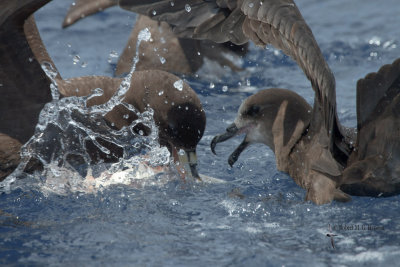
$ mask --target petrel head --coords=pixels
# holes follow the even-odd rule
[[[308,125],[311,114],[311,106],[299,95],[289,90],[273,88],[261,91],[244,100],[239,109],[238,114],[234,122],[227,128],[225,133],[215,136],[211,143],[211,149],[215,155],[216,144],[227,140],[242,133],[246,135],[243,141],[230,156],[228,161],[231,166],[236,162],[241,153],[245,150],[247,146],[253,143],[262,143],[270,147],[276,154],[280,152],[282,147],[287,146],[293,138],[293,135],[299,135],[299,128],[298,123],[302,122],[301,132]]]

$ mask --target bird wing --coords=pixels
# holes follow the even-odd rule
[[[358,130],[356,147],[357,147],[358,160],[364,159],[373,155],[378,154],[384,157],[396,147],[400,149],[400,58],[392,63],[382,66],[377,73],[369,73],[365,78],[361,79],[357,82],[357,126]]]
[[[388,196],[400,192],[400,77],[400,58],[392,63],[381,67],[378,72],[369,74],[364,78],[359,80],[357,84],[357,135],[356,148],[349,159],[349,163],[343,174],[345,190],[351,194],[362,195],[379,195]]]
[[[271,44],[293,58],[304,72],[310,81],[315,92],[315,99],[311,129],[320,132],[322,127],[329,139],[327,144],[332,152],[337,146],[341,151],[346,150],[342,143],[341,127],[337,118],[335,82],[334,76],[325,60],[311,31],[293,0],[180,0],[120,0],[119,3],[122,8],[149,16],[153,19],[168,22],[180,36],[201,39],[209,39],[215,42],[223,42],[230,41],[236,44],[241,44],[250,40],[261,46]]]
[[[70,7],[64,19],[62,26],[64,28],[69,26],[73,24],[83,18],[91,15],[110,7],[118,4],[118,0],[76,0]]]
[[[12,1],[0,1],[0,86],[2,97],[0,97],[0,132],[6,134],[24,144],[33,135],[40,111],[47,102],[51,101],[50,82],[35,57],[28,43],[27,37],[24,32],[24,24],[28,17],[38,9],[50,1],[48,0],[16,0]]]
[[[379,117],[384,111],[381,102],[387,100],[391,101],[394,97],[400,93],[400,88],[399,84],[400,80],[400,57],[391,64],[388,64],[381,67],[377,73],[369,73],[365,78],[361,79],[357,82],[357,127],[360,134],[365,125]]]
[[[241,26],[245,18],[242,13],[237,7],[237,0],[186,0],[188,1],[176,0],[172,1],[168,0],[120,0],[119,5],[123,8],[141,14],[146,15],[155,20],[167,22],[174,27],[174,32],[180,37],[186,38],[207,39],[219,43],[231,41],[236,44],[241,44],[245,43],[249,40],[243,33]]]

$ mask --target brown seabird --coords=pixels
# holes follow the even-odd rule
[[[306,199],[319,204],[329,203],[333,200],[344,201],[350,200],[349,195],[381,197],[396,195],[400,192],[400,58],[391,64],[385,65],[376,73],[368,74],[365,78],[358,81],[357,88],[357,126],[356,137],[350,135],[342,141],[345,146],[355,145],[347,161],[342,163],[327,150],[329,141],[326,135],[314,129],[322,129],[323,121],[312,121],[316,111],[300,96],[294,92],[284,89],[271,89],[263,90],[247,98],[241,105],[234,123],[226,129],[226,133],[214,137],[210,147],[215,154],[215,144],[225,141],[234,136],[245,133],[246,137],[236,150],[230,156],[228,162],[232,166],[247,146],[253,143],[264,143],[274,151],[278,170],[289,173],[296,183],[307,190]],[[325,147],[320,146],[325,143]]]
[[[0,169],[8,170],[0,179],[4,178],[19,164],[19,158],[15,160],[15,153],[10,154],[7,150],[19,151],[19,147],[15,149],[16,144],[19,146],[24,143],[33,135],[40,111],[46,102],[51,101],[50,86],[51,82],[42,69],[40,63],[50,64],[55,67],[42,42],[33,17],[27,18],[49,0],[27,0],[25,1],[3,1],[0,5],[0,33],[3,41],[0,46],[1,51],[0,58],[1,65],[10,67],[0,69],[0,79],[4,96],[1,103],[0,137],[8,142],[2,142],[0,150],[8,153],[0,153]],[[154,111],[154,119],[159,129],[160,144],[169,148],[175,160],[189,164],[192,176],[199,179],[197,168],[196,146],[203,134],[206,121],[205,114],[197,95],[188,85],[172,74],[162,71],[150,71],[135,72],[128,92],[125,96],[124,101],[135,106],[139,111],[143,111],[150,106]],[[117,89],[123,79],[99,76],[82,77],[65,80],[58,74],[56,79],[60,92],[63,96],[73,96],[89,95],[94,88],[103,88],[104,95],[93,97],[88,101],[88,105],[94,105],[106,102]],[[123,106],[119,104],[105,116],[106,120],[117,128],[130,124],[135,118],[132,116],[126,117],[126,111]],[[95,150],[92,154],[94,158],[103,156]],[[182,149],[185,153],[178,153]],[[108,146],[113,144],[104,144]]]
[[[190,38],[178,38],[168,23],[155,21],[146,16],[140,15],[137,20],[132,30],[128,41],[118,61],[115,72],[115,76],[120,76],[129,72],[132,66],[132,60],[136,52],[136,46],[139,32],[145,28],[148,28],[152,36],[152,42],[142,43],[139,48],[140,52],[139,61],[136,66],[136,70],[142,70],[157,69],[175,73],[188,74],[193,74],[202,66],[205,58],[218,62],[222,66],[227,66],[235,71],[242,70],[230,60],[224,56],[222,52],[233,55],[240,56],[244,55],[247,51],[247,45],[236,46],[230,42],[220,44],[206,40],[198,40]],[[118,4],[118,0],[76,0],[71,6],[66,16],[62,25],[65,29],[81,19]]]
[[[400,167],[399,108],[399,59],[390,65],[383,66],[377,74],[370,74],[358,83],[357,96],[358,123],[356,140],[352,131],[341,126],[337,116],[335,79],[312,33],[293,0],[192,0],[182,1],[154,0],[150,2],[137,0],[120,0],[119,3],[122,8],[146,15],[156,20],[169,22],[177,36],[199,39],[207,39],[217,42],[231,41],[236,44],[242,44],[250,40],[260,46],[271,44],[280,49],[295,60],[310,81],[315,93],[314,103],[312,109],[298,94],[278,89],[262,91],[246,100],[240,108],[236,123],[227,129],[227,133],[216,137],[212,143],[212,148],[218,143],[242,131],[248,133],[245,140],[230,158],[232,164],[249,142],[261,142],[270,146],[275,152],[278,169],[289,173],[298,184],[307,190],[307,199],[319,204],[327,203],[333,200],[346,201],[351,198],[345,193],[361,195],[386,196],[400,193]],[[294,117],[285,116],[296,112]],[[276,99],[271,102],[268,98]]]

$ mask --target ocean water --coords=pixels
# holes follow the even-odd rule
[[[320,206],[304,201],[305,191],[296,185],[289,176],[276,170],[275,159],[271,150],[264,146],[254,145],[246,149],[232,169],[227,162],[228,155],[241,143],[242,136],[217,145],[217,157],[211,153],[209,146],[213,136],[222,132],[234,120],[238,107],[243,99],[263,88],[278,87],[295,90],[312,104],[314,95],[308,81],[293,61],[273,48],[261,49],[251,44],[248,54],[237,62],[245,69],[240,72],[233,72],[209,61],[194,76],[182,76],[199,95],[207,115],[207,128],[198,148],[199,172],[226,181],[222,184],[186,184],[176,178],[159,181],[157,177],[141,187],[118,184],[93,193],[67,192],[60,194],[45,191],[31,182],[19,188],[12,186],[9,192],[0,194],[0,264],[39,266],[47,265],[122,266],[283,266],[395,266],[400,253],[399,196],[384,198],[354,197],[350,203],[332,203]],[[304,0],[297,3],[305,19],[311,28],[336,77],[338,110],[341,122],[348,126],[356,126],[355,86],[358,79],[378,70],[382,65],[393,62],[400,54],[400,5],[397,0],[325,0]],[[135,15],[115,7],[85,19],[67,29],[61,29],[61,23],[71,1],[55,0],[36,13],[36,18],[43,39],[63,78],[90,75],[112,75],[117,59],[114,55],[121,53],[135,20]],[[328,233],[335,233],[333,249]]]

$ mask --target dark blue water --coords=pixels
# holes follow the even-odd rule
[[[200,172],[227,181],[227,184],[184,184],[178,179],[173,179],[161,185],[156,183],[138,189],[123,185],[115,185],[95,194],[81,193],[56,194],[44,193],[35,186],[18,189],[0,195],[0,264],[30,265],[163,266],[276,266],[280,265],[291,266],[329,265],[396,266],[400,255],[399,196],[378,199],[354,197],[350,203],[334,203],[318,206],[304,201],[305,192],[295,184],[289,176],[276,170],[274,155],[266,146],[254,145],[244,152],[232,169],[227,163],[228,156],[241,141],[239,137],[219,145],[216,157],[210,151],[209,144],[213,136],[223,131],[233,120],[242,100],[259,89],[277,87],[293,89],[312,103],[314,96],[307,79],[291,60],[273,49],[261,49],[252,45],[246,57],[241,60],[245,71],[236,73],[209,62],[193,77],[184,77],[199,95],[207,114],[207,128],[198,150]],[[298,6],[313,32],[336,77],[338,110],[340,119],[346,126],[356,125],[355,96],[355,85],[358,79],[399,57],[400,53],[400,5],[397,0],[325,0],[298,0]],[[64,78],[87,75],[112,75],[116,59],[109,60],[111,51],[121,52],[128,38],[135,16],[118,8],[113,8],[84,20],[65,30],[61,30],[61,23],[70,1],[55,0],[37,13],[37,21],[43,38],[54,61]],[[335,249],[330,245],[329,226],[334,234]],[[76,65],[72,58],[77,55],[81,57]],[[222,90],[223,86],[229,87],[227,93]]]

